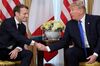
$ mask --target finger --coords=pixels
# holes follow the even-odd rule
[[[45,49],[41,46],[37,48],[40,50],[41,50]]]
[[[13,59],[13,54],[11,54],[10,57],[10,59]]]
[[[94,62],[93,59],[91,59],[86,63],[91,64]]]
[[[89,60],[88,64],[92,64],[94,62],[90,61]]]
[[[13,51],[12,51],[8,54],[10,55],[10,59],[14,58],[13,57]]]
[[[25,44],[24,49],[28,50],[28,45],[27,47]]]
[[[45,46],[44,51],[48,51],[46,47]]]
[[[38,48],[43,48],[43,45],[42,44],[38,44]]]
[[[10,56],[11,59],[14,59],[15,55],[15,53],[13,51],[12,54]]]
[[[36,46],[38,49],[42,47],[41,46],[37,44]]]
[[[11,59],[16,59],[17,55],[16,54],[12,54]]]
[[[90,59],[87,63],[86,61],[87,64],[91,64],[91,60]]]
[[[17,58],[17,54],[16,53],[13,59],[16,59]]]
[[[10,56],[12,54],[12,50],[9,54]]]
[[[47,48],[44,46],[43,45],[40,49],[43,51],[47,51]]]
[[[90,55],[88,58],[85,59],[89,60],[90,59]]]

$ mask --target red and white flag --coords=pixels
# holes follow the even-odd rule
[[[30,6],[29,20],[29,28],[32,34],[32,35],[36,36],[40,36],[42,33],[41,29],[40,31],[40,26],[45,22],[52,18],[53,16],[53,7],[52,0],[32,0],[31,7]]]
[[[9,18],[15,15],[13,13],[13,8],[17,5],[21,3],[24,3],[23,0],[0,0],[0,19],[4,20],[5,18]]]

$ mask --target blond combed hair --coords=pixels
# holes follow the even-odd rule
[[[78,7],[79,9],[83,9],[85,13],[86,11],[86,9],[83,1],[81,0],[76,0],[76,1],[71,4],[70,4],[69,8]]]
[[[70,7],[69,8],[77,6],[79,8],[85,8],[84,3],[82,0],[78,0],[74,2],[70,5]]]

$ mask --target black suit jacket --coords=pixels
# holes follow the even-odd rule
[[[1,24],[1,26],[0,26],[0,48],[6,48],[9,47],[10,45],[15,45],[15,44],[21,47],[23,47],[24,44],[28,44],[29,45],[31,43],[31,40],[28,39],[27,37],[25,37],[26,29],[25,25],[23,23],[21,23],[21,32],[18,31],[14,18],[9,18],[9,19],[7,19]],[[22,32],[22,33],[21,33]]]
[[[95,51],[93,52],[99,53],[100,51],[100,16],[86,15],[85,22],[85,27],[87,39],[89,43],[90,47],[91,48]],[[53,44],[49,46],[51,50],[51,51],[60,49],[64,47],[68,48],[69,44],[69,42],[70,40],[74,42],[75,46],[75,47],[82,48],[81,43],[81,39],[79,30],[78,26],[78,22],[75,20],[70,20],[66,25],[65,33],[63,38],[58,42],[55,44]]]

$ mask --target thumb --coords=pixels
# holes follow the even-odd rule
[[[90,56],[85,59],[89,60],[90,58]]]

